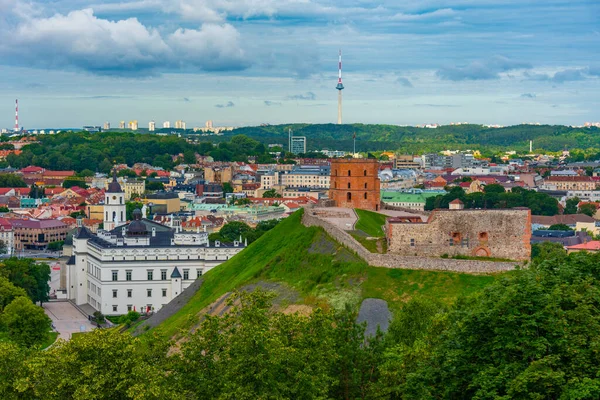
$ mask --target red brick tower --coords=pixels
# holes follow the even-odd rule
[[[379,164],[376,159],[334,159],[331,164],[331,178],[330,182],[329,199],[334,200],[337,207],[356,208],[378,211],[380,206],[380,182],[378,176]]]

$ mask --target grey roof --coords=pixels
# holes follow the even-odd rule
[[[120,185],[117,180],[116,170],[113,170],[113,178],[112,182],[108,185],[107,193],[123,193],[123,191]]]
[[[182,276],[177,267],[176,266],[173,270],[172,274],[171,274],[170,278],[182,278]]]
[[[149,194],[145,197],[148,199],[172,199],[179,198],[179,197],[176,193],[170,192],[158,192],[153,194]]]
[[[93,237],[94,236],[90,230],[84,226],[83,226],[79,228],[76,235],[77,239],[89,239]]]
[[[68,260],[67,259],[66,265],[75,265],[75,256],[73,255],[71,255]]]

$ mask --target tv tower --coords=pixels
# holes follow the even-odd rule
[[[17,132],[19,131],[18,113],[18,99],[16,99],[15,102],[16,102],[15,115],[15,126],[14,131]]]
[[[342,124],[342,91],[344,88],[344,86],[342,82],[342,57],[341,48],[339,51],[338,74],[338,82],[336,88],[338,91],[338,113],[337,124]]]

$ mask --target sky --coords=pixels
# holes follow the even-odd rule
[[[36,1],[0,0],[0,127],[14,127],[14,101],[19,98],[19,121],[24,128],[77,127],[136,120],[145,128],[152,119],[161,127],[163,121],[185,120],[190,129],[212,119],[214,126],[240,126],[297,122],[332,123],[337,121],[337,60],[339,48],[343,54],[343,123],[380,123],[404,125],[461,122],[508,125],[526,122],[580,125],[587,121],[600,121],[600,1],[596,0],[125,0],[118,1],[54,0]]]

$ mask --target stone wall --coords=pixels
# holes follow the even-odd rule
[[[386,225],[386,233],[389,253],[407,256],[441,256],[445,254],[452,256],[459,255],[501,258],[519,260],[529,260],[531,252],[530,240],[531,236],[531,219],[530,210],[525,208],[513,209],[487,209],[435,210],[430,216],[426,223],[408,223],[388,221]]]
[[[378,254],[369,252],[349,234],[330,223],[312,215],[312,210],[308,208],[304,210],[302,222],[305,226],[317,226],[321,227],[331,236],[340,243],[355,252],[370,265],[380,267],[406,269],[432,270],[443,271],[451,271],[465,273],[489,273],[513,270],[518,262],[496,262],[473,260],[465,260],[445,259],[433,257],[425,257],[405,256],[390,254]]]
[[[425,216],[429,216],[431,213],[431,211],[427,211],[417,210],[412,209],[398,206],[394,206],[383,202],[381,202],[381,206],[380,209],[408,212],[408,213],[421,215]]]

